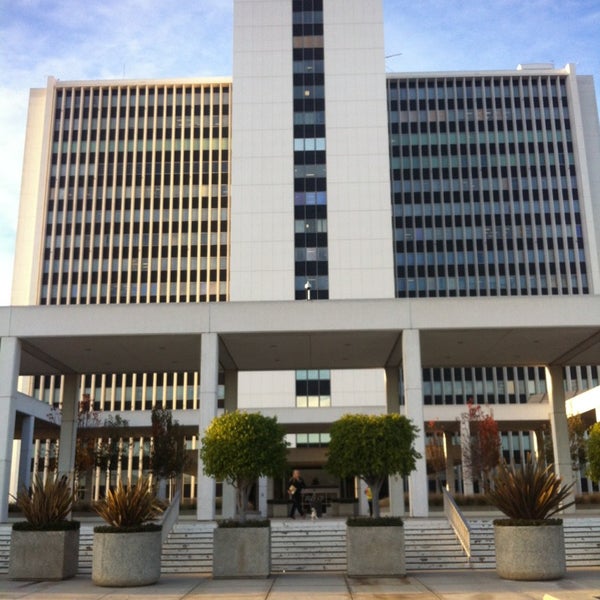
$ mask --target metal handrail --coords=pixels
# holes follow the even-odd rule
[[[444,512],[450,524],[454,530],[467,556],[471,559],[471,529],[469,524],[450,493],[444,488],[442,488]]]
[[[181,496],[181,489],[178,489],[173,496],[169,505],[161,515],[160,523],[162,526],[162,542],[164,543],[179,517]]]

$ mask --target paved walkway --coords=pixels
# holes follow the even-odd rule
[[[600,564],[596,569],[570,569],[566,578],[553,582],[516,582],[499,579],[493,570],[485,571],[466,570],[445,572],[423,572],[403,578],[348,578],[341,574],[328,574],[312,573],[275,575],[268,579],[215,580],[211,578],[186,575],[164,575],[155,586],[132,588],[103,588],[94,586],[89,577],[81,576],[66,581],[36,583],[11,581],[6,576],[0,577],[0,599],[55,600],[287,600],[441,600],[515,600],[522,599],[545,600],[595,600],[600,598]]]

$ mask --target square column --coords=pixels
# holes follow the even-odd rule
[[[59,443],[58,472],[59,477],[66,476],[72,485],[74,485],[74,468],[76,451],[79,405],[78,399],[79,391],[79,377],[72,374],[70,375],[65,375],[63,379],[62,402],[62,412]]]
[[[452,434],[448,432],[444,432],[444,449],[446,460],[446,488],[453,496],[455,492],[455,478],[454,463],[452,441]]]
[[[461,418],[460,427],[461,457],[463,488],[463,493],[466,495],[474,495],[474,486],[471,465],[471,433],[469,420],[464,414]]]
[[[201,335],[200,387],[199,398],[200,407],[199,438],[199,448],[205,431],[217,414],[218,396],[218,337],[216,333],[206,333]],[[198,458],[197,503],[197,520],[215,520],[215,505],[216,487],[214,479],[204,474],[202,461]]]
[[[564,484],[568,485],[574,482],[574,477],[570,452],[570,447],[565,403],[566,399],[565,395],[563,373],[563,366],[550,366],[545,369],[550,408],[550,417],[554,459],[554,469],[556,474],[561,477]],[[568,501],[573,500],[576,492],[575,486],[571,492]],[[564,511],[565,512],[575,512],[575,504]]]
[[[21,346],[20,341],[14,337],[3,337],[0,341],[0,522],[7,522],[13,447],[17,388],[20,363]]]
[[[233,370],[226,370],[224,374],[224,404],[225,412],[232,412],[237,409],[238,389],[238,372]],[[224,518],[234,518],[237,512],[236,499],[236,491],[232,484],[225,481],[222,484],[222,505],[221,516]]]
[[[33,455],[33,445],[35,418],[30,415],[22,417],[20,451],[19,462],[18,485],[19,490],[23,487],[29,489],[31,482],[31,462]]]
[[[399,367],[385,368],[386,400],[387,414],[400,413],[399,392]],[[388,478],[388,484],[390,504],[390,516],[403,516],[405,511],[404,500],[404,481],[402,477],[396,475]],[[364,492],[361,487],[361,502],[363,498]],[[367,506],[367,502],[365,497],[363,505]]]
[[[262,517],[265,518],[267,517],[267,513],[268,505],[267,507],[268,487],[268,477],[261,477],[258,479],[257,492],[257,509]]]
[[[410,516],[428,517],[428,486],[426,462],[424,420],[422,385],[422,369],[420,343],[420,335],[418,330],[404,330],[402,336],[402,360],[405,406],[405,414],[419,430],[414,445],[415,449],[422,457],[416,461],[416,470],[409,475],[409,504]]]

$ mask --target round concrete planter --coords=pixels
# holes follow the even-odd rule
[[[366,576],[402,576],[406,575],[404,528],[400,525],[392,526],[346,526],[347,572],[349,576],[357,577]]]
[[[9,573],[10,579],[29,580],[60,580],[73,577],[77,574],[79,551],[79,529],[48,531],[13,530],[11,534]]]
[[[265,578],[270,576],[271,568],[271,527],[259,527],[245,526],[243,527],[218,527],[214,528],[213,547],[213,578],[231,578],[246,577]]]
[[[99,586],[118,587],[141,586],[155,584],[161,576],[161,549],[162,543],[161,530],[153,531],[117,533],[106,533],[94,532],[93,547],[92,578],[93,583]]]
[[[562,522],[557,524],[533,526],[519,525],[494,525],[495,536],[496,568],[497,573],[501,578],[515,580],[529,580],[536,581],[561,579],[566,572],[564,538]]]

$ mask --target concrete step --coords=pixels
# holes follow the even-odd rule
[[[405,523],[405,538],[407,571],[467,568],[483,569],[495,567],[493,518],[470,521],[472,533],[472,557],[468,561],[453,531],[445,520],[438,518],[422,519],[406,518]],[[272,520],[272,572],[344,571],[346,567],[345,523],[343,519],[322,519],[318,521]],[[163,546],[162,559],[162,572],[209,574],[212,570],[212,535],[215,524],[191,521],[179,521]],[[600,562],[600,517],[585,518],[567,517],[565,521],[565,543],[568,567],[598,566]],[[91,575],[93,534],[93,523],[85,523],[81,525],[79,573]],[[0,574],[8,573],[11,528],[10,524],[0,524]]]

